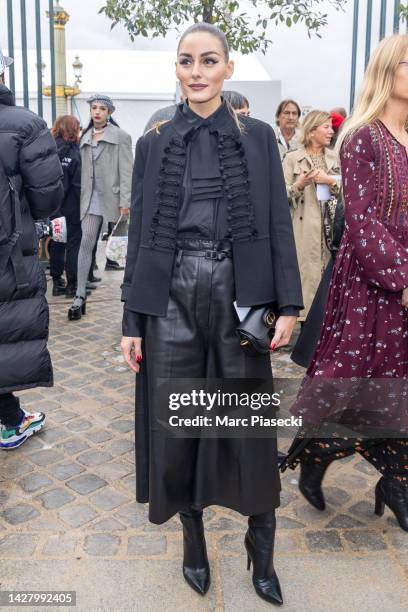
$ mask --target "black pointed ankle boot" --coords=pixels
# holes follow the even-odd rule
[[[183,575],[188,584],[197,592],[204,596],[210,587],[210,569],[208,561],[202,516],[204,512],[191,509],[190,511],[180,512],[180,519],[183,526],[183,546],[184,550],[183,567]]]
[[[301,461],[300,466],[301,471],[299,481],[299,489],[308,502],[318,510],[323,511],[326,507],[323,493],[321,487],[322,480],[329,465],[329,463],[319,463],[305,462]]]
[[[377,483],[375,490],[375,514],[382,517],[386,505],[392,510],[400,526],[403,530],[408,531],[408,487],[405,485],[401,485],[396,479],[382,477]]]
[[[274,544],[276,524],[275,513],[273,511],[266,513],[248,517],[248,528],[245,538],[245,545],[248,560],[247,569],[249,570],[252,561],[253,567],[253,574],[252,579],[253,585],[258,596],[272,604],[283,605],[283,599],[279,580],[274,569],[273,560]]]

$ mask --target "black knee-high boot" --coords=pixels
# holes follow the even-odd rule
[[[197,592],[202,595],[205,595],[210,585],[210,569],[208,561],[202,516],[204,512],[191,509],[191,510],[180,512],[180,519],[183,526],[183,546],[184,550],[183,569],[183,575],[188,584]]]
[[[321,511],[325,510],[325,501],[321,485],[327,469],[331,462],[331,460],[319,463],[301,461],[300,466],[299,490],[311,505]]]
[[[385,505],[386,505],[392,510],[400,526],[403,530],[408,531],[408,487],[395,479],[382,477],[377,483],[375,490],[375,513],[379,516],[383,516]]]
[[[281,605],[283,602],[281,590],[278,578],[274,569],[273,560],[274,546],[276,523],[275,512],[271,511],[266,513],[250,516],[248,520],[248,528],[245,538],[245,545],[248,557],[248,563],[247,568],[249,571],[251,562],[253,565],[253,573],[252,580],[256,593],[263,599],[274,604]]]

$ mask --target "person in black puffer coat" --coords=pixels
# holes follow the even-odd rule
[[[64,115],[57,118],[51,130],[52,135],[56,142],[58,154],[63,170],[64,199],[61,208],[55,213],[54,217],[64,216],[67,224],[67,244],[50,241],[50,272],[53,279],[53,296],[64,295],[68,297],[74,297],[76,292],[78,255],[82,236],[80,216],[81,168],[81,158],[79,146],[80,128],[79,120],[71,115]],[[67,285],[60,280],[65,268]]]
[[[47,348],[49,314],[45,296],[46,280],[38,258],[38,239],[34,220],[46,218],[59,208],[63,199],[62,171],[54,141],[44,121],[29,110],[15,106],[13,95],[4,84],[4,73],[11,60],[4,57],[0,50],[0,163],[6,175],[10,177],[19,196],[22,221],[22,234],[19,241],[23,264],[28,283],[27,287],[18,289],[15,272],[11,260],[1,262],[3,270],[0,276],[0,449],[10,449],[20,445],[35,431],[40,429],[45,418],[42,413],[31,414],[21,409],[13,392],[40,386],[53,386],[52,364]],[[14,217],[9,224],[14,228]]]

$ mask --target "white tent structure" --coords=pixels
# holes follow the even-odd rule
[[[82,93],[73,99],[72,112],[80,117],[82,124],[87,124],[89,110],[86,100],[89,95],[98,92],[105,93],[112,97],[116,106],[115,116],[120,126],[131,134],[134,143],[143,132],[143,128],[153,112],[176,101],[177,83],[175,75],[175,52],[163,51],[121,50],[114,49],[100,50],[79,50],[67,51],[67,80],[69,86],[75,82],[72,64],[77,55],[83,64],[83,74],[80,86]],[[272,124],[274,120],[274,113],[281,97],[281,81],[272,81],[265,69],[255,55],[232,54],[235,64],[235,73],[226,88],[237,90],[247,96],[250,102],[252,116],[262,119]],[[37,108],[36,79],[36,57],[35,50],[29,50],[28,59],[30,106],[35,112]],[[22,72],[21,51],[17,50],[15,54],[15,64],[17,103],[22,105]],[[44,75],[44,85],[50,85],[49,50],[43,50],[43,60],[46,64]],[[46,121],[51,124],[51,100],[44,98],[44,113]]]

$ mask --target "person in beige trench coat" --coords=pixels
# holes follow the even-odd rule
[[[287,153],[283,161],[283,166],[293,224],[305,308],[301,310],[299,320],[305,321],[322,276],[331,254],[326,245],[324,233],[323,218],[325,206],[332,206],[335,201],[328,203],[330,199],[337,196],[341,187],[340,165],[337,155],[334,151],[328,148],[333,132],[330,115],[321,111],[312,111],[305,118],[302,125],[301,140],[302,146],[295,151]],[[318,200],[318,193],[324,199]],[[327,186],[319,189],[317,185]]]

